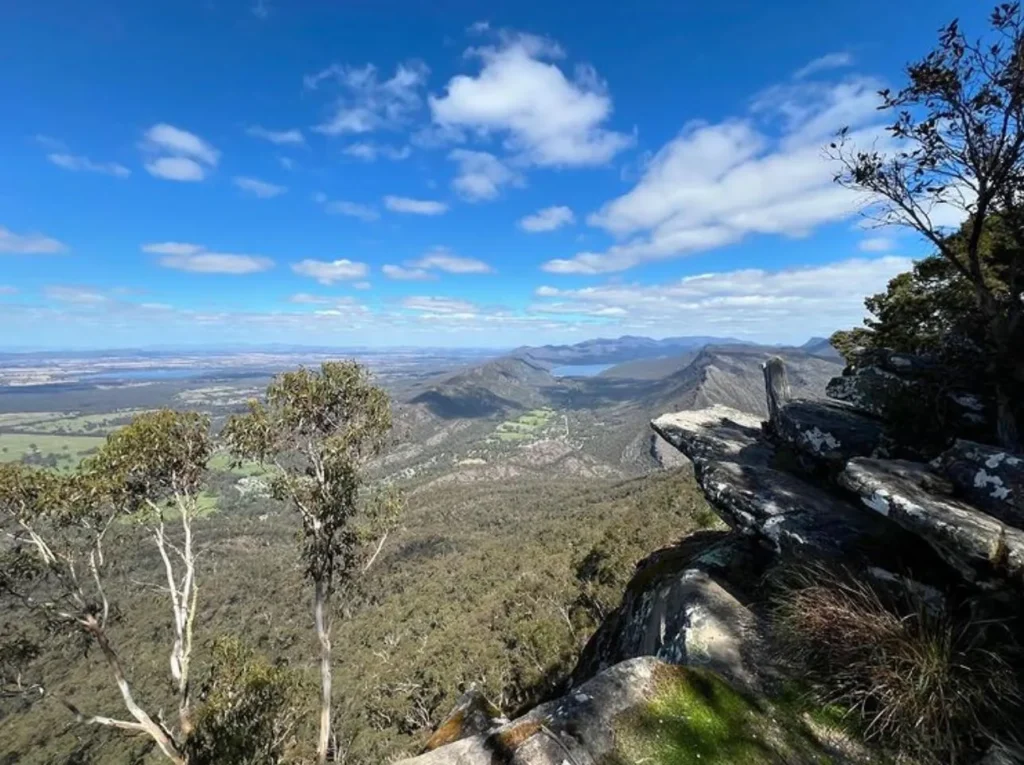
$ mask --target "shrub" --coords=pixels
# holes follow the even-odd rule
[[[784,661],[814,687],[819,703],[840,705],[861,722],[866,737],[925,762],[957,763],[965,761],[978,749],[998,736],[1001,728],[1010,729],[1021,702],[1019,680],[1009,657],[1016,652],[1008,639],[998,640],[1010,632],[990,620],[929,610],[916,592],[907,587],[897,597],[882,592],[847,571],[833,571],[818,565],[788,571],[778,582],[773,612],[776,635]]]

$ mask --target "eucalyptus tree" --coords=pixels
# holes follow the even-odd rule
[[[182,765],[188,762],[183,745],[192,728],[190,670],[198,599],[197,556],[193,525],[212,444],[207,418],[195,413],[165,410],[137,416],[129,425],[110,436],[99,452],[70,474],[12,463],[0,464],[0,529],[3,533],[0,590],[12,610],[38,623],[48,632],[72,631],[98,647],[131,720],[84,711],[69,698],[61,701],[82,722],[148,735],[167,759]],[[109,629],[116,606],[110,594],[115,591],[112,558],[121,551],[107,543],[113,529],[127,528],[128,522],[140,524],[159,552],[162,564],[158,575],[165,580],[173,636],[168,656],[178,710],[176,727],[169,724],[140,704]],[[29,660],[35,651],[19,643],[19,655]]]
[[[392,491],[369,492],[364,490],[365,465],[384,450],[392,424],[388,394],[373,383],[367,370],[353,361],[323,363],[319,370],[303,368],[277,376],[267,388],[265,402],[251,400],[247,413],[230,418],[222,435],[238,459],[249,459],[272,464],[271,492],[275,498],[289,503],[301,520],[305,573],[313,587],[314,622],[320,649],[320,714],[317,747],[318,763],[326,762],[331,745],[332,661],[330,610],[333,595],[371,565],[383,547],[389,526],[399,510],[400,498]]]

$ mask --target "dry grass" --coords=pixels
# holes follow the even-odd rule
[[[1021,702],[1019,679],[1010,657],[1017,651],[1004,625],[971,617],[959,618],[929,610],[910,590],[895,598],[846,572],[812,566],[790,571],[780,581],[773,614],[779,643],[785,662],[802,674],[819,693],[821,703],[839,705],[861,720],[866,736],[923,762],[959,763],[968,761],[978,750],[1014,728]]]

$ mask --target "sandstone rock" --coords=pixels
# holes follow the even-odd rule
[[[866,516],[855,507],[824,489],[774,467],[774,447],[759,438],[760,432],[755,427],[756,418],[724,407],[717,406],[707,409],[663,415],[652,422],[652,427],[693,461],[695,476],[709,502],[731,527],[766,540],[776,551],[829,557],[858,556],[866,538],[881,539],[887,534],[883,521]],[[788,410],[792,402],[781,409]]]
[[[1024,529],[1024,457],[1011,454],[999,448],[963,440],[959,440],[936,460],[936,464],[952,481],[968,501],[1002,521],[1019,529]]]
[[[749,660],[757,639],[758,628],[754,615],[721,584],[721,573],[752,562],[757,555],[748,538],[711,532],[685,541],[681,545],[656,552],[640,564],[623,597],[622,605],[604,620],[581,654],[572,678],[572,685],[577,685],[604,669],[627,659],[643,656],[653,656],[673,664],[708,667],[746,687],[756,687],[756,679]]]
[[[712,671],[668,665],[649,656],[616,664],[563,697],[539,706],[520,718],[486,734],[469,737],[415,758],[401,761],[397,765],[597,765],[610,763],[677,762],[684,751],[687,760],[713,765],[774,765],[781,762],[794,764],[848,761],[796,716],[772,704],[767,698],[745,695]]]
[[[424,750],[430,751],[462,739],[487,732],[509,722],[494,705],[489,702],[483,694],[474,689],[466,692],[458,701],[455,707],[427,741]]]
[[[853,373],[834,378],[827,385],[825,394],[830,398],[846,402],[860,411],[879,417],[884,417],[896,401],[905,396],[907,391],[913,386],[912,382],[880,367],[866,367]]]
[[[893,521],[925,541],[949,564],[969,581],[985,586],[1008,582],[1024,586],[1024,532],[1004,525],[994,518],[946,494],[943,479],[931,472],[925,463],[859,458],[851,461],[839,477],[839,484],[859,496],[863,506]]]
[[[836,465],[854,457],[875,455],[881,447],[885,427],[881,421],[863,414],[852,407],[835,402],[826,402],[803,400],[794,400],[781,407],[769,426],[772,433],[799,453],[823,464]]]

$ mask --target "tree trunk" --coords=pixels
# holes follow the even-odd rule
[[[182,754],[177,745],[165,729],[148,715],[135,701],[118,657],[109,643],[104,630],[94,623],[84,625],[95,638],[108,664],[112,671],[126,707],[132,716],[155,742],[163,754],[176,765],[187,765],[187,758]]]
[[[328,587],[324,581],[319,580],[315,582],[315,621],[320,647],[321,700],[320,711],[320,725],[317,749],[317,762],[321,765],[327,762],[331,727],[331,646],[326,614],[328,595]]]

